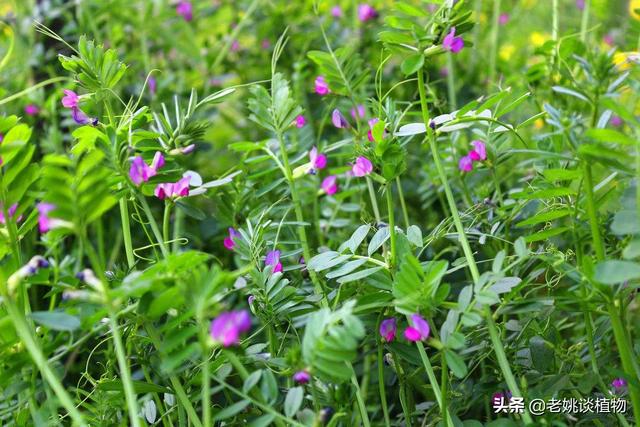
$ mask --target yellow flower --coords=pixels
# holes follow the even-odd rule
[[[640,61],[640,52],[616,52],[613,57],[613,63],[621,70],[626,70],[630,68],[634,64],[638,64]]]
[[[501,47],[499,51],[499,56],[503,61],[507,61],[511,59],[512,56],[515,51],[515,47],[512,43],[507,43],[502,46]]]
[[[535,47],[539,47],[545,43],[550,38],[548,34],[544,33],[545,34],[535,31],[530,35],[530,40],[531,44]]]
[[[541,118],[539,118],[534,121],[534,128],[538,130],[541,129],[544,125],[544,120]]]
[[[4,2],[0,0],[0,16],[7,16],[13,10],[12,7],[11,3],[7,1],[5,2]]]
[[[640,14],[635,11],[636,9],[640,9],[640,0],[630,0],[629,5],[629,12],[632,18],[637,19],[635,20],[640,20]]]
[[[479,16],[479,23],[482,25],[487,23],[487,17],[486,13],[481,13]]]

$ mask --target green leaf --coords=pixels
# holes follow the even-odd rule
[[[341,277],[336,281],[341,284],[350,282],[363,279],[375,273],[384,267],[379,266],[377,267],[373,267],[355,272],[348,275]]]
[[[345,249],[349,249],[351,253],[355,253],[357,249],[366,237],[370,229],[370,225],[366,224],[357,228],[349,239],[340,246],[338,250],[339,252],[343,252]]]
[[[243,391],[244,393],[248,393],[260,380],[262,376],[262,370],[259,370],[252,372],[245,380],[243,384]]]
[[[407,57],[401,64],[401,69],[405,76],[409,76],[415,74],[418,70],[422,68],[424,64],[424,55],[421,53]]]
[[[243,399],[228,406],[223,409],[217,413],[214,417],[214,421],[218,421],[230,418],[236,415],[246,408],[249,404],[251,400]]]
[[[537,214],[525,220],[521,221],[516,224],[518,227],[534,225],[539,223],[552,221],[566,216],[571,214],[573,210],[566,208],[568,209],[562,209],[554,210]]]
[[[132,381],[135,392],[139,394],[152,393],[172,393],[171,389],[166,387],[142,381],[136,381]],[[124,387],[121,380],[107,380],[103,381],[99,381],[97,385],[97,389],[103,391],[122,391]]]
[[[63,312],[49,311],[35,311],[30,314],[30,317],[37,323],[47,327],[53,330],[62,331],[72,331],[79,328],[81,324],[80,320],[76,317]]]
[[[299,409],[302,403],[304,395],[304,389],[301,387],[294,387],[289,390],[285,398],[284,407],[285,415],[288,417],[293,417]]]
[[[390,227],[382,227],[375,233],[370,242],[368,248],[368,256],[370,256],[374,253],[389,239],[390,235]]]
[[[463,358],[456,353],[449,349],[445,349],[445,358],[447,362],[448,367],[457,378],[464,378],[468,372],[467,367],[465,363]]]
[[[605,284],[613,285],[640,278],[640,264],[632,261],[607,260],[597,264],[595,270],[595,281]]]
[[[635,145],[635,140],[632,138],[622,133],[612,129],[589,129],[584,135],[588,137],[596,140],[600,142],[611,142],[624,145]]]

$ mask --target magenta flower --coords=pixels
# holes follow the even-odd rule
[[[235,229],[230,227],[229,229],[228,227],[229,236],[224,239],[223,243],[225,248],[229,250],[233,250],[234,249],[236,244],[235,239],[241,237],[240,233],[238,233]]]
[[[273,266],[272,273],[282,272],[282,264],[280,261],[280,251],[278,250],[272,250],[267,253],[265,260],[265,266],[269,266],[269,265]]]
[[[340,6],[333,6],[331,10],[331,15],[335,18],[341,18],[343,15],[342,10]]]
[[[455,36],[456,28],[452,27],[450,33],[445,36],[442,43],[442,46],[445,50],[450,51],[453,53],[458,53],[464,46],[464,42],[462,38]]]
[[[233,41],[230,48],[231,52],[236,52],[240,50],[240,44],[238,40],[237,39]]]
[[[371,142],[375,142],[375,140],[372,133],[374,127],[380,120],[377,118],[373,118],[367,121],[370,129],[369,129],[367,133],[368,140]],[[383,137],[384,139],[387,135],[386,129],[383,133]]]
[[[366,113],[364,105],[358,105],[357,108],[352,108],[350,111],[351,116],[355,121],[359,118],[364,118]]]
[[[18,208],[18,203],[14,203],[9,207],[7,211],[8,215],[8,218],[13,218]],[[0,205],[0,223],[4,225],[6,225],[6,221],[4,209],[4,206]],[[15,222],[19,222],[22,218],[23,217],[19,217]]]
[[[603,42],[609,46],[612,47],[614,44],[614,39],[612,35],[610,34],[605,34],[607,35],[603,36]]]
[[[469,152],[469,156],[471,157],[472,161],[482,161],[486,160],[487,156],[486,155],[486,148],[485,143],[479,140],[475,140],[470,144],[472,144],[474,148],[473,150]]]
[[[378,15],[376,11],[373,7],[368,4],[360,4],[358,7],[358,19],[362,22],[366,22],[370,20],[375,19]]]
[[[40,110],[39,107],[34,104],[27,104],[29,105],[25,106],[24,111],[27,115],[32,116],[34,116],[38,114]]]
[[[508,23],[510,17],[509,14],[505,13],[501,13],[499,16],[499,23],[500,25],[504,25]]]
[[[332,121],[333,125],[337,128],[345,128],[349,127],[349,124],[344,116],[338,109],[334,109],[332,113]]]
[[[321,184],[321,188],[324,190],[327,195],[332,195],[336,193],[338,191],[337,176],[333,175],[329,175],[331,176],[328,176],[323,180]]]
[[[576,2],[575,3],[577,8],[582,11],[585,7],[585,0],[576,0]]]
[[[193,9],[192,5],[190,1],[182,0],[177,3],[176,8],[176,13],[181,16],[182,16],[184,20],[188,22],[192,20],[193,18]]]
[[[617,378],[613,380],[611,384],[617,391],[622,389],[626,387],[627,385],[627,383],[625,379],[621,378]]]
[[[192,153],[196,148],[196,144],[191,144],[187,146],[180,149],[180,153],[184,155],[187,155]]]
[[[164,157],[161,152],[156,152],[150,166],[146,164],[141,156],[136,156],[132,161],[129,173],[131,179],[138,187],[143,182],[147,182],[152,177],[156,175],[158,170],[165,164]]]
[[[37,209],[39,214],[38,218],[38,222],[39,228],[40,233],[45,233],[51,229],[52,227],[51,219],[48,216],[49,213],[57,207],[53,204],[42,202],[37,204]]]
[[[266,38],[261,41],[261,47],[263,50],[267,50],[271,47],[271,43],[269,39]]]
[[[69,109],[78,108],[79,98],[79,97],[74,91],[66,89],[64,89],[63,92],[65,96],[61,99],[62,105],[66,108],[71,108]]]
[[[251,326],[251,319],[248,310],[241,310],[236,311],[224,312],[219,315],[212,321],[210,329],[210,336],[215,342],[220,343],[225,347],[240,344],[240,335],[248,331]]]
[[[152,76],[148,78],[148,85],[151,95],[155,95],[157,91],[157,79]]]
[[[174,199],[180,197],[185,197],[189,195],[189,184],[191,177],[187,176],[174,183],[166,183],[158,184],[154,192],[155,195],[161,200],[168,198]]]
[[[429,336],[430,332],[430,328],[428,322],[418,314],[413,314],[410,318],[410,320],[413,325],[406,328],[404,332],[405,338],[410,341],[414,342],[426,340]]]
[[[467,155],[460,158],[458,166],[460,171],[464,172],[468,172],[472,171],[473,167],[473,161],[470,155]]]
[[[310,381],[311,377],[310,373],[309,372],[305,370],[300,370],[302,371],[298,371],[293,375],[293,379],[296,383],[301,384],[306,384]]]
[[[93,126],[97,126],[98,122],[98,118],[92,118],[86,115],[81,109],[77,108],[73,108],[71,109],[72,113],[72,117],[77,124],[83,125],[87,125],[89,124]]]
[[[370,160],[363,156],[359,156],[356,161],[352,167],[352,172],[354,176],[358,177],[362,177],[370,174],[373,170],[373,166]]]
[[[298,115],[295,120],[295,124],[297,128],[301,128],[305,126],[306,122],[306,120],[304,116],[302,115]]]
[[[327,159],[326,155],[322,153],[318,153],[318,149],[314,146],[309,152],[309,156],[311,165],[310,173],[315,174],[316,171],[325,168],[327,163]]]
[[[617,115],[613,115],[610,119],[610,124],[615,127],[619,127],[623,124],[623,120],[618,116]]]
[[[326,95],[331,92],[329,88],[328,84],[325,79],[324,76],[317,76],[315,80],[315,91],[318,95],[322,96]]]
[[[395,338],[397,330],[396,319],[394,318],[389,318],[384,320],[380,323],[379,332],[381,336],[385,342],[392,342]]]

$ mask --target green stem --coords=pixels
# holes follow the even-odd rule
[[[448,101],[449,101],[450,111],[453,111],[457,109],[457,103],[455,87],[455,80],[454,71],[455,73],[453,58],[453,54],[450,52],[446,53],[447,67],[447,73],[446,77],[447,81]]]
[[[450,187],[437,149],[435,136],[430,126],[429,112],[426,99],[424,73],[421,68],[418,72],[418,84],[423,120],[426,126],[428,138],[432,155],[439,177],[442,182],[447,200],[465,257],[474,282],[475,283],[479,282],[480,275],[460,217],[454,197]],[[506,357],[503,345],[497,332],[490,308],[484,305],[484,313],[489,329],[493,347],[497,357],[501,371],[513,395],[520,398],[522,395],[514,377]],[[532,418],[526,408],[523,417],[524,421],[528,424],[532,423]]]
[[[442,404],[441,405],[443,409],[442,413],[444,425],[453,427],[452,421],[448,413],[447,401],[448,383],[448,368],[444,351],[441,354],[441,400]]]
[[[589,19],[590,7],[590,0],[585,0],[584,7],[582,14],[580,34],[580,40],[583,42],[587,41],[586,40],[586,36]]]
[[[443,406],[442,395],[441,390],[436,377],[434,371],[424,347],[423,343],[419,341],[416,343],[422,361],[430,383],[433,389],[436,400],[439,406],[444,417],[445,410]]]
[[[399,397],[401,405],[405,419],[405,424],[410,427],[412,426],[411,412],[407,406],[406,397],[406,385],[404,379],[404,373],[400,364],[397,354],[392,353],[392,357],[398,378],[399,386],[400,390]]]
[[[88,425],[81,414],[75,406],[71,397],[64,388],[62,384],[49,365],[39,346],[36,342],[22,313],[15,305],[8,295],[4,295],[4,302],[8,313],[15,327],[17,333],[44,378],[53,390],[62,405],[67,411],[76,425],[84,426]]]
[[[398,193],[400,200],[403,216],[403,219],[405,224],[405,228],[408,229],[410,226],[410,222],[409,218],[406,204],[400,179],[396,176],[396,185]]]
[[[364,400],[361,393],[360,387],[357,380],[355,372],[352,366],[352,374],[351,381],[354,387],[355,387],[356,395],[357,402],[359,407],[362,420],[365,427],[370,427],[370,423],[367,412]]]
[[[383,348],[381,341],[378,344],[377,358],[378,370],[378,380],[380,399],[384,418],[385,426],[389,427],[390,425],[389,411],[388,409],[386,396],[384,376]]]
[[[367,175],[366,180],[369,194],[375,219],[378,224],[381,222],[381,218],[376,198],[375,193],[375,191],[373,187],[372,181]]]
[[[166,200],[163,218],[163,240],[165,245],[169,242],[170,238],[170,226],[171,206],[171,202]]]
[[[155,238],[159,245],[164,258],[168,257],[168,251],[160,231],[157,223],[145,198],[141,195],[137,195],[139,201],[142,206],[151,228]]]
[[[121,216],[121,222],[123,234],[127,262],[129,269],[132,269],[135,263],[132,242],[130,226],[129,215],[127,202],[125,197],[122,197],[119,201],[120,212]]]
[[[597,210],[595,202],[593,181],[591,168],[586,160],[582,162],[583,172],[585,183],[585,193],[587,201],[587,210],[591,231],[594,249],[598,260],[602,261],[606,256],[605,248],[600,234],[598,221],[597,218]]]
[[[395,221],[393,205],[393,200],[391,192],[391,186],[387,184],[386,193],[387,205],[389,221],[390,241],[390,247],[389,268],[391,269],[395,266],[396,260],[396,242],[395,225]]]
[[[492,24],[490,49],[489,60],[490,60],[488,86],[491,87],[494,83],[496,70],[497,48],[498,43],[499,23],[499,18],[501,6],[501,0],[493,0]]]

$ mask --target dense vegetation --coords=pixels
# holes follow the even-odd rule
[[[10,426],[212,426],[217,425],[284,426],[634,426],[640,421],[640,70],[640,2],[636,0],[413,0],[354,2],[343,0],[108,0],[3,0],[0,9],[0,424]]]

